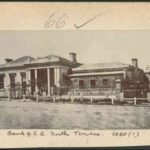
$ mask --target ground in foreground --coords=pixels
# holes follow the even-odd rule
[[[61,103],[39,102],[32,102],[10,101],[0,101],[0,129],[91,129],[130,129],[150,129],[150,107],[144,106],[128,106],[106,105],[97,105],[77,104]]]

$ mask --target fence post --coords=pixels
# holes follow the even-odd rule
[[[8,100],[11,101],[11,93],[8,89]]]
[[[75,102],[74,101],[73,97],[71,97],[71,103]]]
[[[9,85],[7,87],[7,95],[8,93],[7,97],[8,95],[8,100],[11,101],[11,89]]]
[[[124,93],[120,93],[120,101],[123,102],[124,100]]]
[[[55,102],[55,96],[53,96],[53,102]]]
[[[39,96],[37,91],[36,98],[37,103],[39,100]]]
[[[59,103],[61,100],[61,95],[59,95],[58,97]]]
[[[23,94],[23,101],[26,101],[25,94]]]
[[[138,98],[134,97],[134,105],[136,105],[137,101],[137,99]]]
[[[93,103],[93,98],[91,96],[91,103]]]
[[[113,106],[114,102],[114,99],[113,98],[111,100]]]
[[[82,103],[84,98],[83,96],[83,93],[84,92],[80,93],[80,98],[79,98]]]
[[[125,100],[121,97],[120,100],[122,102]]]
[[[80,101],[83,102],[83,98],[84,100],[83,96],[80,96]]]
[[[46,92],[41,93],[43,94],[43,101],[46,101]]]

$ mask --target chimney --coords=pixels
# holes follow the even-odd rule
[[[13,59],[7,58],[5,60],[6,63],[9,63],[13,61]]]
[[[69,53],[70,59],[72,62],[76,63],[77,62],[76,57],[76,53]]]
[[[136,67],[137,69],[138,67],[138,59],[137,58],[133,58],[132,61],[132,66]]]

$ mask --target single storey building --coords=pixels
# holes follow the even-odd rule
[[[0,65],[0,97],[5,97],[10,96],[14,98],[21,98],[25,94],[26,96],[30,96],[38,94],[47,96],[56,95],[64,95],[68,94],[75,95],[100,95],[105,97],[114,96],[117,98],[124,97],[147,97],[147,93],[149,90],[149,81],[145,74],[143,70],[138,67],[138,59],[132,59],[132,65],[118,62],[103,63],[91,64],[82,64],[77,62],[76,55],[75,53],[69,53],[69,59],[54,55],[50,55],[43,57],[34,58],[29,56],[24,56],[15,60],[9,59],[5,59],[6,63]]]
[[[132,59],[132,65],[118,62],[103,63],[91,64],[84,64],[76,68],[72,68],[72,74],[68,75],[71,79],[70,91],[70,94],[75,95],[101,95],[106,97],[106,98],[110,96],[114,96],[118,98],[123,97],[147,97],[147,93],[149,90],[148,84],[149,82],[143,70],[138,67],[138,60],[136,59]]]
[[[11,92],[11,96],[16,97],[21,97],[22,95],[23,94],[19,95],[21,96],[15,95],[21,93],[17,91],[24,89],[25,94],[28,95],[33,95],[38,92],[39,94],[43,92],[48,96],[52,94],[56,94],[66,92],[68,86],[67,84],[67,80],[66,76],[71,68],[72,68],[76,67],[80,65],[76,60],[76,54],[74,53],[70,53],[70,59],[66,59],[62,57],[54,55],[50,55],[43,57],[34,58],[29,56],[25,56],[17,59],[15,60],[10,59],[6,59],[6,63],[1,65],[0,66],[0,97],[4,97],[8,96],[9,89]]]

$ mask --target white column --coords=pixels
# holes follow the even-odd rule
[[[37,69],[34,70],[35,76],[35,80],[37,81]],[[37,83],[36,83],[35,87],[35,91],[38,92],[38,90]]]
[[[9,73],[5,73],[4,82],[4,87],[6,92],[6,96],[8,96],[8,100],[10,100],[10,80]]]
[[[54,83],[56,86],[57,82],[57,76],[56,74],[57,70],[56,72],[57,68],[54,68]]]
[[[26,82],[29,86],[30,84],[29,89],[28,87],[30,94],[31,92],[31,70],[27,70],[26,73]]]
[[[4,88],[7,89],[9,84],[10,87],[10,80],[9,73],[5,73],[4,82]]]
[[[61,71],[60,73],[60,68],[58,66],[57,71],[57,80],[58,84],[57,82],[58,87],[60,87],[60,81],[61,83],[60,79],[61,73],[60,75]]]
[[[17,72],[16,75],[16,84],[18,81],[21,85],[21,76],[20,72]]]
[[[126,72],[125,70],[123,75],[124,79],[126,79]]]
[[[31,81],[31,72],[32,71],[28,70],[26,72],[26,82],[29,84]]]
[[[57,67],[53,70],[56,70],[54,71],[55,77],[55,85],[58,87],[60,87],[60,69],[61,68]]]
[[[51,69],[47,68],[47,79],[48,91],[48,96],[50,96],[50,70]]]

